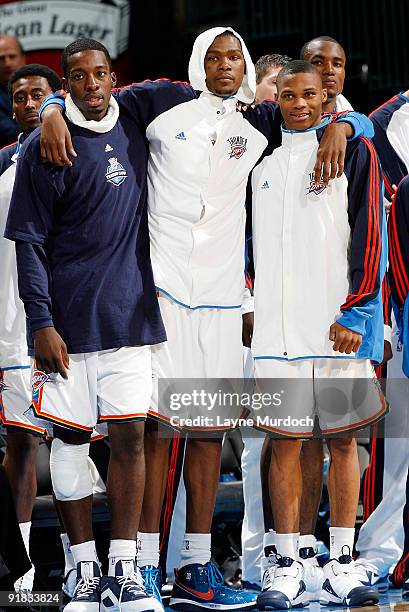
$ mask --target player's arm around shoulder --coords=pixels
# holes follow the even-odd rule
[[[69,156],[73,158],[77,155],[73,146],[71,135],[63,115],[65,107],[55,104],[51,104],[45,108],[41,114],[41,119],[42,123],[41,128],[40,148],[42,158],[47,161],[58,166],[72,166],[72,162]]]
[[[373,137],[373,127],[371,121],[366,116],[354,111],[339,113],[332,116],[332,121],[326,126],[319,144],[316,161],[314,168],[314,179],[316,183],[323,182],[326,186],[330,180],[342,176],[344,171],[346,150],[348,142],[356,139],[362,136],[369,138]]]
[[[113,89],[112,94],[118,103],[120,110],[124,110],[137,124],[143,133],[151,123],[160,115],[174,107],[197,98],[197,95],[189,83],[162,78],[155,80],[148,80],[122,87]]]

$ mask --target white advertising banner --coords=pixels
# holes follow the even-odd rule
[[[128,42],[130,15],[130,8],[128,0],[114,0],[109,4],[93,0],[89,1],[79,0],[26,0],[19,2],[0,4],[0,34],[10,34],[18,37],[26,51],[64,48],[67,44],[80,37],[94,38],[106,46],[113,60],[128,47]]]

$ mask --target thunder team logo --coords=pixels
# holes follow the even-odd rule
[[[39,370],[35,370],[32,377],[32,396],[34,401],[37,402],[40,390],[46,382],[50,380],[49,375]]]
[[[4,381],[0,380],[0,395],[9,388]]]
[[[108,161],[109,165],[105,174],[107,181],[111,183],[116,186],[120,185],[124,182],[127,177],[126,171],[122,165],[118,162],[117,158],[110,158]]]
[[[228,139],[228,143],[230,144],[231,148],[229,159],[235,158],[237,159],[241,158],[244,153],[246,152],[247,148],[247,139],[240,136],[236,136]]]
[[[312,171],[309,175],[310,182],[308,187],[306,189],[306,194],[314,193],[317,195],[321,194],[327,187],[322,181],[321,181],[317,183],[314,181],[314,174]]]

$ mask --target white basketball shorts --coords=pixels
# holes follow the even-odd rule
[[[344,358],[307,358],[290,361],[271,359],[255,359],[256,391],[259,395],[253,397],[253,411],[252,416],[255,420],[255,426],[263,430],[283,436],[302,438],[312,437],[316,418],[323,436],[338,435],[365,428],[380,419],[387,411],[387,404],[370,361]],[[272,402],[264,401],[263,393],[274,398]]]
[[[69,355],[69,363],[68,380],[63,379],[60,374],[46,374],[34,368],[32,375],[32,404],[35,417],[70,429],[92,432],[97,423],[136,421],[145,419],[149,408],[152,391],[151,346],[141,346],[139,347],[124,347],[89,353]]]
[[[153,393],[149,414],[160,421],[178,429],[207,430],[222,430],[231,428],[231,421],[245,415],[248,412],[241,407],[224,405],[218,402],[213,406],[206,401],[187,403],[177,406],[169,404],[169,393],[162,393],[163,387],[160,379],[168,381],[176,379],[174,396],[182,395],[183,390],[189,393],[197,382],[197,390],[217,394],[220,388],[232,387],[236,388],[243,383],[242,317],[240,308],[204,308],[190,309],[182,306],[159,291],[158,299],[167,335],[167,342],[152,347]],[[184,385],[185,379],[192,379]]]
[[[30,366],[17,366],[0,369],[0,421],[4,426],[16,428],[36,434],[44,434],[44,428],[32,423],[27,415],[29,411],[31,403],[31,388],[30,384],[31,378],[31,370]]]

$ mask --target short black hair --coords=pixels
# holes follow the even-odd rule
[[[107,49],[104,45],[96,40],[88,38],[79,38],[68,45],[63,51],[61,60],[64,77],[67,78],[68,76],[68,58],[74,54],[88,50],[102,51],[105,54],[110,70],[112,70],[112,63],[111,58]]]
[[[272,67],[283,67],[293,59],[287,55],[279,54],[267,54],[260,57],[257,61],[255,65],[256,77],[256,83],[259,84],[270,69]]]
[[[283,78],[288,75],[292,75],[300,73],[309,73],[316,74],[319,79],[320,83],[322,82],[320,74],[318,70],[314,65],[307,61],[303,60],[293,60],[284,66],[278,74],[277,77],[277,87],[278,87]]]
[[[42,77],[46,79],[52,90],[54,92],[61,88],[61,79],[53,70],[46,66],[39,64],[28,64],[21,67],[13,73],[8,83],[8,92],[11,98],[12,96],[12,87],[14,83],[20,79],[32,76]]]
[[[311,43],[319,41],[330,42],[337,44],[343,51],[346,56],[345,51],[340,43],[335,39],[329,36],[319,36],[312,39],[305,43],[301,49],[300,54],[300,59],[305,60],[307,55],[308,55],[308,49]]]

